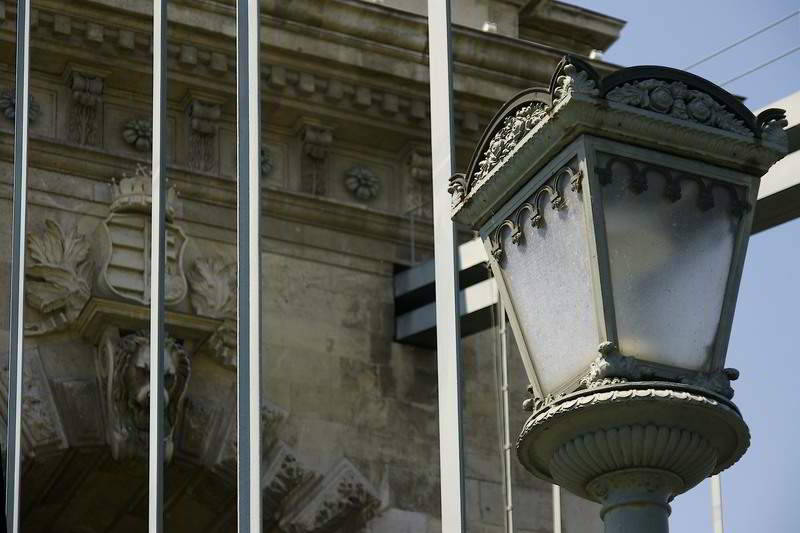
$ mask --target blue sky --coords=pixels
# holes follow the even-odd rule
[[[752,446],[743,459],[722,476],[725,533],[786,533],[800,530],[800,455],[796,444],[800,439],[800,396],[795,392],[800,339],[798,304],[800,299],[800,220],[795,220],[751,238],[726,365],[741,370],[741,379],[734,384],[736,401],[752,431]],[[683,68],[800,8],[799,0],[733,0],[675,1],[667,3],[638,0],[568,0],[574,4],[629,21],[619,41],[608,50],[603,59],[622,65],[652,64]],[[795,17],[691,71],[719,84],[800,45],[800,15]],[[755,110],[800,89],[800,51],[725,87],[729,91],[747,98],[746,105]],[[671,533],[711,533],[709,483],[704,483],[673,502]]]

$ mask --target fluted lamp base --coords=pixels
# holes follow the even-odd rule
[[[618,384],[580,391],[558,399],[534,412],[525,424],[517,445],[519,460],[529,471],[538,477],[557,484],[582,497],[602,504],[601,514],[607,533],[666,533],[668,529],[669,503],[673,498],[738,461],[749,446],[749,431],[735,405],[726,398],[696,387],[664,382],[636,382]]]

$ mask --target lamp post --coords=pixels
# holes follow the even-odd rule
[[[683,71],[651,66],[625,68],[601,79],[588,63],[567,55],[557,67],[548,88],[533,88],[517,94],[500,109],[481,139],[466,173],[450,179],[454,219],[479,231],[523,358],[532,396],[523,406],[531,412],[517,443],[519,460],[532,474],[601,504],[606,532],[667,532],[671,499],[736,462],[749,446],[749,431],[732,398],[731,382],[739,372],[723,367],[760,177],[786,152],[785,116],[782,110],[768,110],[755,117],[736,97],[703,79]]]

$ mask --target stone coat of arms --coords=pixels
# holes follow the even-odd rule
[[[125,176],[118,182],[112,182],[112,196],[111,213],[98,228],[98,252],[97,263],[100,267],[97,283],[98,292],[110,297],[146,304],[150,302],[151,218],[151,207],[152,203],[150,170],[139,165],[134,176]],[[187,282],[184,269],[184,253],[188,239],[183,229],[172,223],[176,198],[175,190],[171,188],[167,192],[166,229],[165,304],[169,306],[179,304],[187,295]]]

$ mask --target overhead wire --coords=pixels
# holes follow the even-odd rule
[[[724,82],[719,85],[721,86],[725,86],[744,77],[757,71],[763,68],[800,50],[800,45],[794,48],[787,51],[782,54],[767,61]]]
[[[778,20],[771,23],[727,46],[711,54],[684,68],[684,70],[689,70],[716,57],[725,52],[759,35],[791,18],[800,14],[800,9],[789,14]]]

